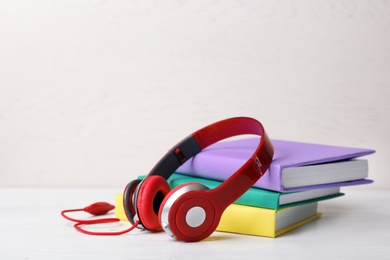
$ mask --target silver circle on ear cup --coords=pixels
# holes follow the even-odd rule
[[[206,212],[203,208],[199,206],[195,206],[188,211],[186,215],[186,223],[191,227],[195,228],[200,226],[201,225],[202,225],[206,218]]]
[[[173,233],[170,228],[169,220],[169,213],[172,206],[176,200],[184,194],[195,190],[208,190],[210,189],[206,186],[202,184],[198,183],[194,183],[186,185],[184,187],[180,188],[173,193],[167,200],[163,206],[160,219],[162,227],[171,237],[176,237]],[[202,224],[204,220],[200,223],[201,224]]]

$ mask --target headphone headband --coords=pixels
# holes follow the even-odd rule
[[[184,139],[168,151],[165,155],[154,167],[149,173],[148,176],[157,175],[161,176],[167,180],[182,164],[208,146],[212,144],[227,138],[239,135],[250,134],[260,135],[261,139],[258,147],[255,152],[256,158],[250,158],[255,161],[255,165],[260,165],[260,167],[255,167],[256,171],[258,174],[257,179],[261,177],[268,168],[271,162],[273,154],[273,146],[264,129],[261,123],[254,119],[246,117],[236,117],[238,118],[233,118],[222,120],[207,126],[195,132]]]

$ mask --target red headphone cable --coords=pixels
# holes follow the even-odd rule
[[[89,220],[75,219],[68,216],[65,214],[71,212],[84,211],[96,216],[101,215],[107,214],[107,213],[116,207],[106,202],[98,202],[84,208],[74,209],[70,209],[61,211],[61,214],[64,218],[76,223],[74,224],[74,228],[79,231],[85,234],[92,235],[101,235],[106,236],[110,235],[114,236],[115,235],[119,235],[127,233],[133,230],[139,223],[139,221],[137,221],[129,228],[122,231],[104,232],[100,232],[90,231],[82,228],[81,225],[89,225],[109,223],[119,222],[121,220],[117,218],[104,218]]]
[[[79,231],[85,234],[92,235],[108,236],[121,235],[129,232],[133,230],[139,223],[139,221],[137,221],[129,228],[122,231],[99,232],[91,231],[87,230],[82,228],[81,225],[89,225],[106,223],[119,222],[120,220],[121,219],[113,218],[109,218],[105,219],[96,219],[94,223],[90,222],[91,223],[85,223],[79,222],[74,224],[74,228]]]

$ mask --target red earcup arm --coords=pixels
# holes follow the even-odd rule
[[[273,155],[273,146],[267,134],[264,132],[258,147],[254,153],[248,161],[239,168],[236,172],[220,185],[216,188],[210,191],[210,197],[217,206],[222,210],[223,210],[235,201],[258,181],[265,173],[268,169],[272,161]]]

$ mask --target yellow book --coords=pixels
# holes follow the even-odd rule
[[[321,214],[317,212],[317,202],[305,204],[279,210],[275,210],[248,206],[235,204],[231,204],[224,212],[222,216],[219,224],[216,230],[219,231],[249,235],[261,236],[274,238],[280,235],[305,224],[313,220],[318,218]]]
[[[123,203],[123,194],[121,193],[116,196],[115,213],[115,217],[121,220],[128,220],[126,216],[126,214],[124,210]]]
[[[317,202],[310,203],[278,210],[234,204],[231,204],[224,212],[216,231],[235,233],[249,235],[268,237],[274,238],[280,235],[305,224],[320,217],[321,213],[317,213]],[[123,206],[123,194],[117,194],[116,201],[115,216],[122,220],[127,220]]]

